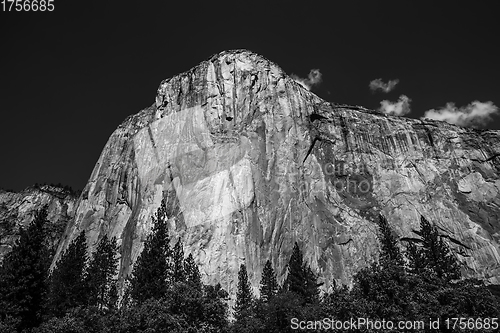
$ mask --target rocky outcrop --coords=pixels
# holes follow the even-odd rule
[[[62,235],[68,223],[73,217],[77,196],[69,190],[58,186],[44,185],[30,187],[20,192],[16,192],[0,190],[0,262],[11,249],[18,237],[20,227],[27,227],[34,217],[35,213],[43,207],[47,207],[47,218],[50,223],[47,227],[48,233],[47,244],[56,249]]]
[[[74,218],[68,226],[58,251],[59,255],[82,229],[88,231],[88,244],[92,248],[104,234],[118,237],[120,244],[120,278],[128,276],[151,227],[151,217],[164,197],[167,201],[169,224],[174,242],[179,236],[184,242],[186,255],[191,252],[201,268],[204,281],[210,283],[220,282],[230,294],[235,290],[239,265],[245,262],[253,286],[257,290],[264,262],[269,258],[276,267],[279,279],[283,279],[294,242],[299,242],[309,263],[329,288],[333,282],[350,283],[354,273],[376,257],[378,250],[375,219],[382,212],[402,239],[415,239],[421,214],[436,225],[460,261],[463,273],[498,283],[500,274],[499,238],[500,192],[499,166],[500,146],[499,131],[481,131],[459,127],[442,122],[387,116],[363,108],[329,103],[303,88],[283,72],[277,65],[249,51],[231,51],[218,54],[190,70],[160,83],[154,105],[126,119],[110,137],[79,200]]]

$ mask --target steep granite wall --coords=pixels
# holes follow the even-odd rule
[[[229,293],[235,290],[239,264],[246,262],[253,287],[257,288],[265,260],[271,259],[281,280],[295,240],[301,244],[306,259],[326,282],[350,283],[353,274],[377,255],[378,248],[375,219],[382,212],[403,240],[414,238],[421,214],[435,223],[460,260],[464,274],[483,278],[495,283],[500,282],[499,230],[500,200],[499,156],[500,148],[499,131],[480,131],[453,126],[446,123],[385,116],[363,108],[328,103],[297,84],[276,65],[262,57],[247,51],[231,51],[218,54],[190,70],[160,83],[155,104],[126,119],[110,137],[78,202],[74,220],[68,225],[58,255],[82,229],[88,230],[88,245],[93,248],[102,235],[117,236],[121,245],[120,278],[129,274],[151,227],[151,216],[160,204],[162,197],[166,198],[173,239],[182,238],[186,254],[192,253],[200,266],[206,283],[220,282]]]
[[[47,185],[42,186],[30,187],[20,192],[13,192],[0,190],[0,262],[11,249],[18,237],[20,227],[27,227],[29,223],[33,220],[35,213],[43,207],[47,207],[49,225],[48,227],[49,235],[48,243],[56,249],[68,222],[74,217],[74,211],[77,198],[73,193],[60,187]]]

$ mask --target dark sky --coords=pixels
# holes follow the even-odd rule
[[[409,117],[420,118],[426,110],[443,108],[450,101],[460,109],[475,101],[489,104],[490,109],[500,105],[499,24],[495,3],[469,1],[466,6],[459,2],[427,1],[328,1],[329,7],[294,7],[292,2],[267,1],[265,6],[252,2],[234,2],[224,5],[211,1],[200,7],[191,1],[183,1],[184,7],[167,0],[153,6],[147,1],[106,1],[54,0],[54,12],[0,12],[1,43],[0,70],[0,148],[0,188],[21,190],[35,183],[61,183],[80,190],[84,187],[103,148],[112,132],[128,116],[154,103],[156,90],[162,80],[189,69],[213,54],[227,49],[244,48],[259,53],[279,65],[288,73],[306,77],[311,69],[320,69],[324,82],[312,90],[328,101],[379,108],[382,100],[396,102],[402,94],[411,99]],[[388,93],[370,91],[369,82],[378,78],[400,80],[394,90]],[[500,129],[500,116],[487,123],[487,128]]]

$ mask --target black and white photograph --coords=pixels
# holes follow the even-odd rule
[[[498,10],[495,1],[382,1],[258,2],[0,0],[0,333],[275,333],[298,332],[500,332],[500,30]]]

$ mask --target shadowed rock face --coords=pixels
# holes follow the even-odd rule
[[[47,218],[50,223],[47,227],[48,235],[47,242],[55,251],[67,224],[74,216],[75,205],[77,198],[73,193],[60,187],[47,185],[41,185],[43,186],[31,187],[19,193],[15,192],[0,190],[0,262],[4,257],[12,248],[19,236],[19,231],[20,227],[26,228],[34,218],[36,212],[42,208],[47,206]]]
[[[363,108],[328,103],[299,86],[276,65],[262,57],[247,51],[232,51],[219,53],[191,70],[161,82],[154,105],[126,119],[110,137],[78,202],[74,220],[70,222],[58,250],[58,255],[82,229],[88,230],[88,245],[93,248],[104,234],[117,237],[121,245],[120,279],[130,273],[151,227],[151,217],[159,206],[162,198],[166,198],[173,243],[179,237],[200,266],[204,281],[210,283],[220,282],[231,294],[236,289],[238,266],[245,261],[253,287],[257,290],[265,260],[271,259],[280,279],[284,278],[287,263],[296,240],[301,245],[307,261],[329,288],[334,280],[338,283],[350,283],[354,273],[373,259],[378,253],[376,218],[382,212],[401,238],[415,238],[421,215],[435,223],[460,260],[464,274],[499,282],[500,180],[499,176],[500,132],[467,129],[440,122],[385,116]]]

